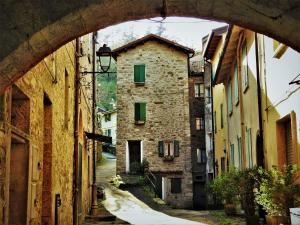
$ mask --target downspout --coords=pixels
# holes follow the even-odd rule
[[[92,73],[93,71],[92,78],[92,133],[95,134],[95,116],[96,96],[96,83],[95,64],[96,57],[95,53],[96,51],[95,49],[97,32],[93,32],[92,39],[92,52],[93,50],[92,57]],[[92,142],[93,154],[93,175],[92,194],[92,215],[96,215],[97,213],[98,206],[97,201],[97,193],[96,174],[96,142],[94,138]]]
[[[78,119],[79,99],[79,84],[80,80],[79,69],[79,50],[80,52],[79,40],[80,39],[76,38],[75,61],[75,72],[74,93],[74,100],[75,104],[74,105],[74,160],[73,164],[74,169],[73,184],[73,195],[74,200],[73,209],[73,225],[77,225],[78,223],[78,171],[78,146],[79,142],[78,137]]]
[[[258,40],[257,33],[255,33],[255,47],[256,63],[256,67],[257,83],[257,87],[258,105],[258,109],[259,127],[259,137],[260,135],[259,149],[260,155],[257,154],[258,152],[256,148],[257,160],[257,165],[263,167],[264,169],[264,150],[263,135],[263,131],[262,112],[261,94],[261,90],[260,79],[261,81],[260,74],[259,59],[258,44]]]

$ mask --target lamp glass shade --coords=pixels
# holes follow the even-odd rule
[[[105,43],[103,46],[99,48],[99,49],[96,53],[99,59],[100,67],[102,71],[103,72],[107,72],[109,70],[111,62],[111,58],[112,54],[111,50]]]

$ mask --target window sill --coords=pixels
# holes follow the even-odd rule
[[[134,82],[136,86],[144,86],[145,84],[145,82]]]
[[[248,91],[249,85],[248,83],[248,85],[244,87],[243,92],[244,93],[246,93],[247,89]]]
[[[168,155],[169,156],[164,156],[163,159],[165,161],[173,161],[174,160],[174,156]]]
[[[235,106],[238,106],[239,102],[239,100],[236,100],[235,102]]]
[[[141,125],[145,124],[145,121],[135,121],[136,126],[137,125]]]

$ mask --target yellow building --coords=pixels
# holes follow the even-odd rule
[[[250,168],[256,165],[266,167],[289,164],[299,164],[300,160],[299,141],[299,121],[297,124],[297,116],[300,112],[299,104],[300,100],[299,86],[300,54],[293,50],[265,36],[237,26],[229,26],[228,31],[222,37],[216,38],[213,30],[204,55],[212,63],[212,81],[215,85],[213,95],[216,128],[215,135],[215,156],[217,163],[220,158],[220,153],[222,135],[226,136],[224,141],[229,159],[229,164],[239,168]],[[228,129],[219,134],[219,124]],[[220,120],[217,115],[221,115]]]
[[[300,164],[300,85],[300,73],[300,54],[296,51],[266,36],[258,34],[259,46],[259,50],[261,58],[260,65],[262,96],[262,107],[264,131],[264,146],[266,162],[266,166],[269,168],[273,166],[282,166],[288,164]]]
[[[73,224],[73,213],[76,212],[80,221],[87,212],[91,201],[89,176],[86,174],[91,174],[92,157],[87,147],[87,142],[84,131],[89,131],[91,125],[89,108],[91,103],[87,101],[86,90],[81,89],[81,94],[78,115],[80,121],[78,125],[79,147],[78,160],[79,176],[74,180],[76,174],[73,168],[75,164],[74,157],[74,146],[76,142],[76,133],[74,129],[77,122],[74,116],[76,86],[80,86],[76,75],[80,76],[78,56],[79,46],[75,41],[71,41],[41,61],[5,91],[1,97],[0,118],[0,193],[0,224],[8,225],[43,224],[53,224],[57,220],[60,224],[69,225]],[[74,183],[81,184],[78,195],[78,211],[74,210]]]

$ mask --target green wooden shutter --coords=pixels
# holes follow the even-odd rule
[[[174,155],[175,157],[179,157],[180,148],[179,141],[178,140],[174,140]]]
[[[139,121],[140,119],[140,103],[135,103],[135,121]]]
[[[164,141],[159,141],[158,144],[158,149],[159,157],[163,157],[164,155]]]
[[[222,129],[224,124],[223,117],[223,104],[220,105],[220,109],[221,113],[220,111],[221,115],[221,127]]]
[[[146,121],[146,103],[140,103],[140,121]]]
[[[137,83],[144,83],[145,81],[145,65],[134,65],[134,82]]]
[[[135,121],[140,122],[145,122],[146,120],[146,103],[135,103]]]

